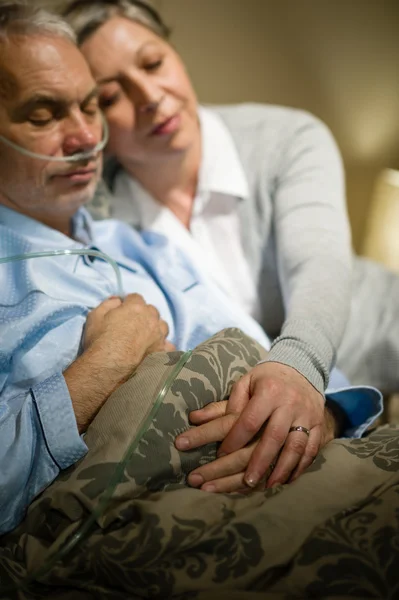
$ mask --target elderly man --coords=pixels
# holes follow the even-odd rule
[[[168,349],[167,335],[179,349],[191,348],[225,327],[237,326],[267,347],[269,342],[260,327],[226,299],[210,282],[203,281],[177,250],[166,243],[162,236],[137,233],[122,223],[107,221],[94,224],[82,206],[92,198],[100,176],[103,128],[95,83],[68,27],[57,18],[16,3],[0,6],[0,259],[0,336],[0,534],[10,530],[18,523],[30,501],[56,478],[59,472],[78,461],[88,450],[81,436],[115,389],[126,380],[147,353]],[[358,404],[356,395],[342,393],[342,407],[347,410],[348,435],[360,435],[380,411],[380,396],[366,393]],[[290,463],[289,452],[300,455],[303,469],[316,453],[307,447],[308,431],[300,422],[287,439],[288,453],[274,472],[273,482],[286,480],[284,473]],[[321,436],[325,427],[322,412],[318,426]],[[45,251],[52,256],[32,258],[32,254]],[[223,477],[224,471],[213,469],[212,478]],[[203,432],[201,441],[209,441],[214,433]],[[113,267],[121,277],[115,289]],[[131,294],[120,300],[121,286]],[[191,437],[184,436],[188,448]]]

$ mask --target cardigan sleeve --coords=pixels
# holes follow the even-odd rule
[[[317,390],[323,393],[328,384],[329,374],[336,358],[336,354],[349,314],[351,291],[351,267],[352,255],[349,223],[346,211],[344,177],[340,155],[333,138],[326,126],[310,115],[298,112],[294,123],[279,154],[273,199],[274,228],[276,239],[277,265],[283,296],[286,316],[280,335],[273,343],[268,360],[285,364],[294,368],[308,379]]]

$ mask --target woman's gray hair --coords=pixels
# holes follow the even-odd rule
[[[74,32],[70,25],[60,17],[36,6],[32,6],[32,0],[30,0],[30,4],[21,0],[16,1],[0,0],[0,42],[5,41],[12,35],[31,35],[40,34],[49,35],[66,38],[74,44],[76,44],[76,37]]]
[[[117,16],[126,18],[130,20],[138,23],[146,27],[165,40],[169,39],[170,31],[163,21],[157,11],[143,0],[73,0],[69,2],[61,13],[75,31],[79,46],[100,27],[113,17]]]

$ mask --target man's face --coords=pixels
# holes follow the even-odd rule
[[[96,86],[85,61],[78,49],[66,39],[53,36],[39,36],[14,36],[7,42],[0,44],[0,134],[8,139],[30,151],[52,157],[64,157],[93,149],[102,138],[102,124],[98,104]],[[91,199],[101,172],[101,156],[70,163],[64,162],[53,162],[29,157],[7,146],[0,139],[0,203],[39,220],[51,220],[53,215],[72,215],[77,208]]]

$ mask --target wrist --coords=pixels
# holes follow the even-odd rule
[[[304,376],[313,386],[318,391],[323,394],[327,386],[329,378],[329,373],[334,354],[331,346],[321,330],[310,322],[296,319],[289,319],[284,323],[281,334],[273,341],[267,360],[281,363],[292,367]],[[320,351],[324,348],[324,352]]]
[[[342,437],[346,429],[350,428],[350,423],[346,413],[339,404],[335,401],[327,397],[325,402],[326,412],[329,416],[329,418],[333,420],[334,438]]]
[[[127,369],[114,366],[110,367],[103,351],[100,352],[92,346],[70,365],[63,374],[67,386],[70,394],[73,408],[79,432],[81,433],[85,432],[93,419],[107,399],[120,384],[127,379],[130,373]]]

